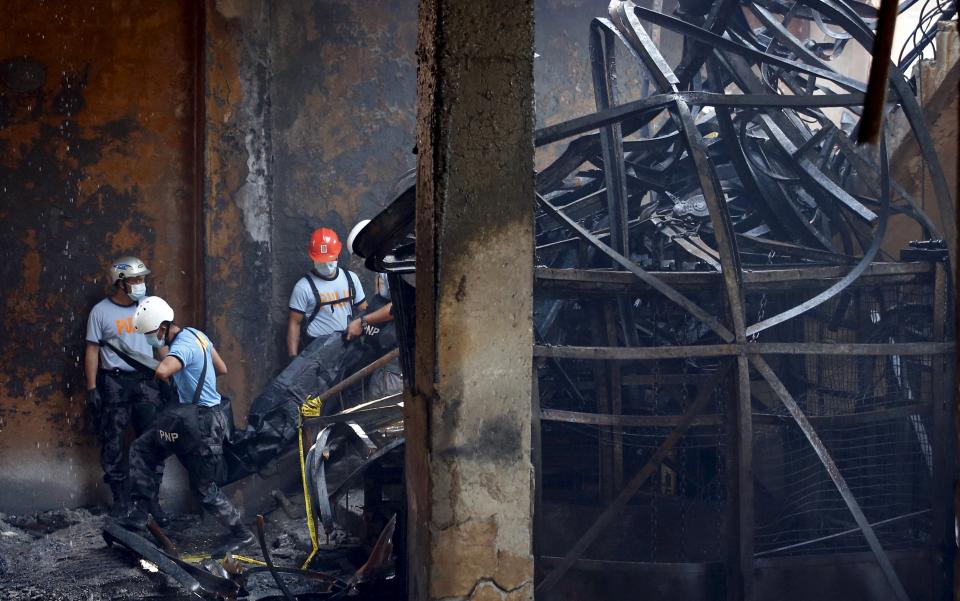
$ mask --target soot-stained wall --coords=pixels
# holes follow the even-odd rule
[[[417,0],[391,0],[374,4],[335,0],[283,3],[260,0],[208,0],[204,2],[30,2],[15,0],[0,45],[0,219],[3,282],[0,384],[0,512],[84,505],[104,498],[94,436],[83,415],[82,345],[85,314],[104,291],[102,269],[108,256],[137,251],[155,271],[149,289],[170,299],[181,321],[207,329],[231,371],[218,385],[234,399],[238,420],[242,425],[250,402],[285,363],[284,337],[288,295],[297,278],[310,267],[304,250],[312,228],[328,224],[344,237],[357,220],[374,216],[385,204],[397,176],[414,165]],[[606,14],[606,1],[538,0],[535,74],[537,125],[571,118],[594,110],[586,50],[589,19]],[[360,262],[343,254],[340,259],[371,283]]]
[[[280,357],[285,357],[283,342],[289,294],[296,280],[311,267],[305,250],[311,230],[324,225],[337,231],[345,247],[347,234],[358,220],[373,217],[385,204],[396,179],[415,164],[414,146],[417,9],[416,0],[390,0],[373,4],[338,0],[334,1],[277,4],[271,16],[272,77],[271,81],[273,166],[273,242],[276,259],[273,272],[275,287],[272,309],[275,327],[274,345]],[[359,274],[367,294],[372,291],[372,280],[359,261],[350,259],[344,250],[340,261]]]
[[[83,412],[85,388],[81,371],[86,312],[105,294],[105,267],[112,257],[135,252],[154,271],[149,288],[172,298],[179,313],[189,318],[197,307],[191,292],[196,275],[182,269],[195,254],[190,205],[192,108],[189,75],[191,32],[190,3],[129,1],[121,9],[106,1],[40,3],[24,0],[7,0],[0,46],[0,251],[0,334],[0,511],[57,504],[84,504],[97,496],[100,474],[93,434]]]

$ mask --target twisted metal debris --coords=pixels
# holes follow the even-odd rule
[[[892,521],[921,516],[932,540],[944,543],[949,508],[947,457],[928,449],[928,431],[943,445],[949,428],[941,407],[951,388],[939,376],[927,377],[955,349],[948,340],[949,272],[941,263],[916,280],[930,298],[921,327],[909,332],[893,313],[907,292],[900,291],[894,300],[869,300],[859,289],[869,273],[885,291],[895,290],[904,265],[891,264],[882,246],[890,217],[899,213],[918,223],[928,241],[916,248],[941,248],[945,239],[950,250],[933,254],[933,263],[955,257],[954,203],[911,85],[897,65],[890,64],[889,96],[909,122],[935,193],[938,215],[927,216],[906,189],[891,178],[885,138],[876,149],[854,144],[867,85],[831,66],[853,42],[870,51],[877,13],[870,4],[832,0],[681,3],[674,16],[615,0],[604,17],[590,23],[590,54],[597,112],[536,131],[537,146],[573,138],[537,179],[538,312],[535,321],[541,343],[534,352],[543,362],[540,398],[544,421],[600,425],[600,460],[607,472],[609,505],[537,585],[538,594],[549,592],[590,549],[671,452],[684,453],[682,438],[717,387],[716,381],[690,386],[691,378],[722,374],[734,360],[736,398],[715,417],[717,446],[725,436],[734,451],[724,502],[729,523],[726,585],[735,599],[752,596],[755,544],[763,544],[767,529],[777,535],[765,553],[775,553],[854,533],[861,535],[883,573],[893,599],[911,598],[874,528],[879,514],[867,515],[861,500],[880,498],[878,479],[859,478],[853,486],[843,476],[857,463],[845,456],[843,470],[810,420],[811,396],[825,387],[825,372],[779,356],[844,355],[875,373],[895,370],[898,389],[848,378],[825,415],[839,418],[914,405],[915,440],[895,444],[918,445],[917,465],[905,467],[905,473],[930,465],[932,508],[916,510],[918,501],[882,502]],[[776,437],[761,424],[766,411],[792,418],[856,527],[840,534],[826,526],[811,531],[801,520],[802,500],[786,499],[768,525],[755,525],[752,467],[757,433]],[[563,299],[563,287],[604,289],[616,297],[616,309],[607,313],[607,335],[584,336],[569,325],[570,301]],[[670,424],[675,428],[624,485],[624,437],[644,435],[638,427]],[[618,102],[617,51],[637,60],[653,93],[633,102]],[[683,57],[672,67],[651,38],[652,25],[683,37]],[[772,303],[756,284],[776,281],[789,292]],[[590,376],[578,371],[577,360],[616,362]],[[840,345],[843,320],[861,313],[860,323]],[[631,273],[648,293],[605,271],[611,267]],[[796,37],[803,25],[823,31],[824,42]],[[880,437],[873,447],[858,448],[862,462],[885,447]],[[623,384],[630,375],[651,381],[649,390]],[[782,547],[790,533],[808,532],[809,540]],[[541,461],[549,464],[550,433],[545,429]],[[902,380],[906,364],[911,363],[913,388]],[[757,401],[766,394],[779,401],[779,409]],[[798,465],[776,465],[787,479]],[[679,319],[661,304],[664,299],[682,314]],[[684,383],[665,392],[671,376]],[[538,464],[538,482],[550,481]],[[791,433],[778,433],[785,449]],[[699,398],[690,410],[683,398]],[[876,316],[864,327],[862,314]],[[928,397],[916,403],[921,386]]]

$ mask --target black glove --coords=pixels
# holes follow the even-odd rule
[[[91,417],[95,419],[99,416],[102,407],[102,403],[99,391],[95,388],[87,391],[86,407]]]

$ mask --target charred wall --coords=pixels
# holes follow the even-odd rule
[[[337,0],[285,3],[244,0],[151,3],[139,2],[34,3],[18,0],[6,5],[15,16],[0,39],[0,221],[5,291],[0,297],[5,345],[0,350],[0,512],[89,504],[103,498],[96,440],[83,414],[82,347],[86,313],[104,293],[103,263],[114,254],[138,252],[154,271],[149,290],[170,300],[182,321],[206,328],[229,366],[220,388],[233,397],[240,423],[251,400],[285,363],[284,338],[288,295],[296,279],[310,267],[303,249],[312,228],[329,224],[344,236],[358,219],[372,217],[385,203],[397,176],[414,165],[417,0],[391,0],[373,5]],[[536,2],[536,107],[538,127],[594,110],[587,52],[588,19],[605,14],[606,3],[582,0],[544,0]],[[350,262],[369,288],[370,279],[358,261]]]
[[[83,413],[85,388],[81,366],[86,314],[105,293],[105,263],[113,256],[138,253],[154,271],[149,288],[172,299],[180,315],[193,317],[197,307],[191,292],[198,278],[184,267],[195,254],[190,187],[193,166],[191,93],[188,79],[191,37],[190,2],[125,2],[122,11],[108,1],[41,3],[13,0],[3,5],[7,15],[0,38],[0,255],[0,275],[5,289],[0,298],[0,330],[4,341],[0,356],[0,509],[58,504],[79,505],[93,501],[101,478],[93,435]]]
[[[334,228],[345,244],[347,233],[358,220],[373,217],[384,205],[398,176],[413,166],[417,12],[416,0],[390,0],[374,4],[330,0],[318,2],[281,3],[273,7],[270,41],[274,61],[271,85],[272,112],[274,204],[273,238],[275,258],[273,280],[275,287],[272,306],[274,345],[278,357],[286,357],[283,344],[289,294],[294,284],[311,266],[305,251],[311,230],[323,226]],[[358,272],[368,293],[372,290],[372,280],[359,261],[352,260],[348,267]],[[348,253],[341,254],[341,264],[348,262]]]

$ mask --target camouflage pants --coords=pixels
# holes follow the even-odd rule
[[[226,526],[231,527],[239,523],[240,515],[217,485],[226,475],[226,465],[223,458],[222,445],[227,433],[227,419],[218,407],[199,409],[199,426],[202,442],[194,451],[177,456],[188,472],[191,489],[203,508]],[[130,457],[131,497],[138,502],[156,498],[162,478],[164,461],[175,452],[170,446],[162,441],[156,429],[152,429],[139,437],[131,446]]]
[[[97,385],[102,401],[102,407],[96,424],[101,450],[101,462],[105,482],[112,485],[117,484],[122,486],[128,477],[128,461],[126,445],[127,430],[132,421],[137,436],[151,428],[161,404],[159,389],[157,383],[138,374],[118,374],[108,371],[99,371],[97,378]]]

